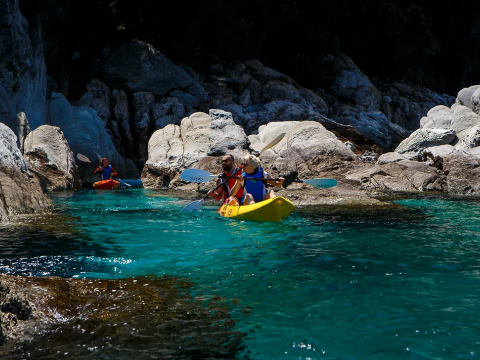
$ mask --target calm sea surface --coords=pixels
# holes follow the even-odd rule
[[[200,213],[188,214],[179,212],[189,202],[141,189],[107,192],[86,190],[74,193],[53,195],[58,221],[32,230],[27,227],[11,227],[0,230],[0,272],[19,275],[106,279],[127,278],[139,276],[168,275],[192,281],[191,295],[214,294],[242,305],[231,309],[231,316],[236,322],[235,330],[246,333],[243,342],[245,348],[237,357],[257,359],[480,359],[480,203],[476,201],[458,201],[439,199],[401,200],[405,210],[378,214],[350,212],[344,215],[327,215],[313,211],[297,211],[287,220],[279,224],[228,221],[219,217],[212,206],[205,206]]]

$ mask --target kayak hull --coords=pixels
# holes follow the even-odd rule
[[[111,190],[120,188],[120,183],[114,180],[110,179],[109,180],[105,180],[96,182],[93,184],[93,188],[99,190]]]
[[[266,200],[250,205],[235,206],[223,205],[219,210],[219,214],[224,217],[239,220],[245,220],[265,222],[279,222],[290,215],[295,208],[294,204],[290,201],[282,197],[277,197],[275,198]]]

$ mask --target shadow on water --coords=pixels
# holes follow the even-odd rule
[[[18,222],[0,228],[0,273],[29,276],[66,276],[82,271],[105,272],[109,273],[108,264],[102,264],[86,262],[85,258],[90,256],[105,257],[112,249],[100,244],[86,234],[82,226],[80,218],[64,215],[60,213],[45,215],[20,217]]]
[[[235,321],[231,319],[229,307],[238,307],[232,302],[228,302],[223,298],[205,295],[193,299],[188,292],[193,284],[189,281],[167,276],[162,277],[142,277],[114,280],[91,280],[48,278],[15,278],[10,281],[24,282],[23,286],[31,289],[28,295],[38,311],[43,312],[48,319],[47,323],[30,330],[33,339],[21,342],[10,341],[0,348],[2,359],[40,358],[45,359],[71,358],[94,359],[164,359],[168,358],[183,359],[233,359],[243,349],[242,340],[245,334],[234,330]]]

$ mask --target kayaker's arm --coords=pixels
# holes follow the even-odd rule
[[[241,186],[243,186],[244,179],[243,176],[240,175],[236,181],[235,185],[234,186],[231,191],[231,196],[236,196],[236,195],[239,190]]]
[[[216,190],[211,190],[206,194],[208,195],[216,200],[220,200],[219,201],[223,199],[223,187],[221,187]],[[221,178],[220,180],[219,178],[216,183],[217,186],[219,186],[222,182]]]
[[[277,187],[280,187],[283,183],[285,180],[286,179],[282,177],[278,179],[273,180],[269,180],[269,179],[273,179],[268,173],[264,172],[266,180],[266,182],[270,185]]]
[[[111,167],[111,173],[113,176],[117,176],[118,178],[118,173],[115,171],[113,167]]]
[[[102,172],[102,167],[100,166],[94,171],[94,175],[95,174],[98,172]]]

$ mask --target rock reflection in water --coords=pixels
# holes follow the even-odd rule
[[[17,333],[11,332],[0,351],[1,358],[16,359],[31,358],[54,359],[61,358],[103,359],[202,358],[217,359],[234,358],[242,348],[242,338],[245,334],[232,330],[235,324],[230,315],[226,300],[212,296],[192,299],[187,290],[193,285],[189,282],[166,276],[153,278],[143,277],[114,280],[104,280],[12,277],[4,275],[0,279],[4,292],[2,308],[14,298],[23,301],[24,307],[32,306],[33,310],[22,326],[16,328]],[[11,323],[21,323],[20,317]],[[28,326],[30,331],[21,333]],[[236,306],[232,301],[228,306]]]

